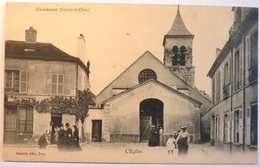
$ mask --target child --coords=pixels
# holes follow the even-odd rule
[[[173,152],[174,144],[176,140],[174,139],[172,135],[171,134],[166,143],[168,148],[168,153],[170,156],[170,152],[173,156]]]
[[[47,144],[48,145],[47,141],[46,137],[47,139],[46,134],[44,134],[39,138],[38,143],[40,149],[45,148],[46,148]]]

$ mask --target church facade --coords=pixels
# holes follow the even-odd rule
[[[201,140],[201,136],[205,136],[209,135],[209,129],[201,123],[201,113],[207,111],[210,106],[210,99],[195,87],[194,82],[195,76],[194,67],[192,64],[192,43],[194,36],[187,29],[178,10],[176,17],[172,26],[169,31],[164,37],[163,43],[164,51],[164,63],[158,59],[148,50],[142,55],[124,71],[100,92],[97,96],[97,107],[90,108],[89,115],[86,120],[85,129],[86,136],[89,141],[122,142],[146,142],[149,140],[150,128],[153,124],[157,127],[162,127],[164,131],[163,135],[165,140],[182,126],[186,125],[192,142],[197,142]]]

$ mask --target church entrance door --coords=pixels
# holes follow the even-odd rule
[[[163,127],[163,102],[157,99],[150,98],[142,101],[140,104],[140,142],[148,142],[150,134],[150,129],[151,125],[154,125],[159,128],[160,127],[164,128]]]

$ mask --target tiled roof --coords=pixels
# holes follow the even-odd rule
[[[168,33],[165,35],[192,35],[187,29],[183,21],[179,11],[178,11],[172,26]]]
[[[86,66],[78,57],[74,57],[66,53],[53,45],[54,44],[48,43],[42,43],[36,42],[38,43],[32,43],[21,41],[15,41],[9,40],[5,42],[5,57],[7,58],[28,59],[35,59],[49,61],[58,61],[75,62],[82,66],[86,71],[87,72],[89,72],[89,70]]]

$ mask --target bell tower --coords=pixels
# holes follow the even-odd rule
[[[164,50],[164,65],[167,67],[186,82],[188,84],[193,87],[194,87],[194,79],[195,81],[194,74],[195,76],[194,68],[195,68],[192,64],[192,44],[194,36],[194,35],[189,32],[186,27],[184,23],[180,14],[179,8],[179,4],[178,6],[177,14],[176,16],[172,26],[168,33],[164,36],[163,42]]]

